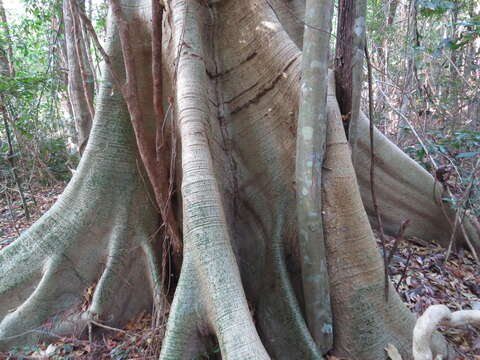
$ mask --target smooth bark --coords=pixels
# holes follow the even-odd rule
[[[303,39],[302,74],[300,89],[299,111],[297,129],[296,166],[297,215],[301,270],[306,319],[309,329],[321,352],[325,354],[331,349],[333,339],[332,328],[332,319],[325,250],[325,243],[322,213],[321,182],[325,148],[327,123],[327,87],[330,33],[333,8],[333,3],[329,1],[308,0],[306,4],[305,19],[305,31]]]

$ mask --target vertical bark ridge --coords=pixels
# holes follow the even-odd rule
[[[76,130],[78,134],[78,145],[79,151],[82,155],[88,141],[93,119],[88,103],[93,103],[93,77],[85,74],[90,82],[89,84],[84,83],[80,72],[79,57],[86,63],[89,61],[86,57],[86,50],[83,43],[78,42],[78,51],[80,52],[77,57],[77,44],[74,33],[75,14],[71,13],[70,0],[63,0],[63,11],[65,26],[66,52],[68,67],[68,87],[69,101],[72,107]],[[84,92],[84,84],[89,90]],[[85,98],[88,95],[92,95],[90,99]],[[80,0],[78,6],[81,6],[82,2]]]
[[[298,266],[287,262],[295,248],[295,201],[293,179],[295,144],[295,111],[298,105],[298,95],[291,95],[299,88],[295,85],[299,78],[300,59],[298,49],[280,24],[274,12],[266,2],[247,1],[243,2],[226,1],[216,5],[217,16],[216,33],[218,68],[212,76],[220,85],[224,96],[223,103],[226,128],[232,139],[232,155],[234,159],[239,190],[235,221],[231,223],[237,255],[249,301],[254,311],[261,337],[271,356],[279,359],[302,358],[320,359],[321,355],[317,349],[306,325],[297,296],[302,293],[295,293],[287,266]]]
[[[274,359],[289,359],[293,357],[301,359],[322,359],[322,355],[313,339],[304,319],[303,313],[300,307],[287,270],[284,245],[285,237],[289,235],[285,215],[281,214],[275,222],[274,231],[266,243],[265,261],[268,268],[263,281],[264,288],[269,289],[258,298],[258,321],[262,336]],[[287,203],[278,202],[279,208],[285,208]]]
[[[207,326],[207,319],[205,319],[205,309],[204,299],[200,291],[199,281],[197,272],[192,256],[188,261],[183,261],[181,273],[178,285],[175,291],[175,295],[168,320],[166,332],[162,344],[160,359],[163,360],[193,359],[205,350],[205,344],[202,340],[201,332],[207,333],[211,331]],[[185,244],[184,251],[189,247],[189,244]]]
[[[199,22],[206,16],[206,8],[196,1],[174,1],[172,9],[174,28],[174,48],[180,47],[176,77],[176,112],[181,141],[183,221],[185,247],[184,262],[194,261],[200,292],[204,298],[206,317],[211,328],[217,336],[223,359],[266,359],[268,356],[259,338],[252,320],[241,281],[229,234],[219,182],[215,173],[210,145],[211,137],[212,115],[208,105],[208,83],[205,63],[210,54],[205,53]],[[178,305],[172,307],[171,314],[180,311]],[[182,281],[194,282],[194,279],[183,276]],[[173,303],[180,304],[180,300]]]

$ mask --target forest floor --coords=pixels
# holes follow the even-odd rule
[[[434,244],[428,244],[420,239],[400,240],[389,266],[390,277],[401,297],[408,307],[419,316],[431,304],[446,304],[452,311],[464,309],[480,308],[480,266],[476,264],[470,252],[462,250],[451,255],[449,259],[445,261],[446,250]],[[131,359],[157,359],[163,327],[153,329],[151,314],[142,314],[124,329],[104,330],[102,336],[94,340],[71,338],[61,338],[54,344],[14,349],[7,353],[0,353],[0,359],[112,359],[116,360]],[[10,207],[4,196],[0,201],[0,250],[11,242],[52,206],[63,190],[65,184],[58,184],[52,187],[34,189],[36,205],[33,204],[32,195],[28,194],[31,216],[30,221],[26,219],[19,199],[14,199]],[[480,329],[471,326],[460,328],[440,329],[459,354],[457,359],[480,360]],[[396,239],[386,236],[387,254],[394,245]],[[216,358],[206,353],[199,355],[198,359]],[[87,291],[84,301],[88,302],[90,296]]]

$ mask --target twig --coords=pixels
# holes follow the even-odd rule
[[[8,121],[9,115],[3,103],[3,96],[0,96],[0,112],[2,113],[5,130],[7,136],[8,150],[8,161],[10,165],[13,178],[17,186],[24,209],[25,216],[27,220],[30,220],[30,214],[25,196],[23,190],[21,186],[21,180],[17,173],[15,165],[14,158],[13,154],[14,154],[13,146]]]
[[[400,242],[403,238],[406,227],[409,225],[410,221],[408,218],[407,220],[403,221],[395,237],[395,241],[393,246],[388,256],[387,262],[387,266],[389,265],[397,249]]]
[[[413,254],[413,250],[411,249],[410,248],[409,254],[407,258],[407,260],[401,276],[395,288],[398,293],[398,291],[399,287],[403,281],[406,276],[407,271]]]
[[[370,137],[371,158],[370,171],[370,185],[372,201],[379,229],[381,243],[383,252],[385,285],[384,286],[385,298],[388,303],[389,280],[388,261],[386,252],[385,237],[384,231],[375,191],[375,162],[374,139],[374,127],[373,100],[372,77],[371,63],[368,48],[367,41],[365,41],[365,55],[368,73],[368,85],[369,99]]]
[[[389,99],[380,86],[378,88],[386,102],[389,107],[403,119],[408,125],[417,140],[422,148],[424,150],[434,169],[437,170],[438,166],[425,144],[413,125],[406,116],[397,109],[390,103]],[[469,237],[464,228],[463,224],[459,224],[465,241],[476,258],[478,257],[471,241]],[[452,228],[453,228],[452,222],[444,208],[443,202],[441,200],[440,205],[442,212]],[[447,187],[447,192],[451,199],[455,198],[451,191]],[[436,202],[436,199],[433,200]]]
[[[405,115],[392,105],[388,97],[383,90],[382,87],[377,87],[380,92],[384,98],[386,102],[387,105],[398,115],[405,121],[414,135],[420,145],[425,152],[425,153],[435,169],[439,168],[438,167],[435,161],[431,155],[427,147],[418,133],[413,125],[410,121]],[[374,78],[372,74],[372,79]]]
[[[90,319],[89,322],[90,323],[95,325],[99,327],[114,331],[126,334],[128,335],[128,332],[124,330],[113,327],[108,326],[94,320]]]
[[[8,188],[7,190],[6,188],[4,193],[7,201],[8,206],[12,224],[18,236],[20,236],[20,232],[17,225],[15,214],[13,210],[12,202],[11,201],[10,196],[8,193]]]
[[[93,342],[93,335],[92,326],[92,322],[89,322],[88,325],[88,333],[89,343],[92,344]]]

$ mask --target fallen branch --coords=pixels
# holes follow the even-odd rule
[[[413,254],[413,250],[411,248],[408,256],[401,276],[395,288],[397,292],[400,286],[404,279],[405,279],[408,268],[409,265]]]

